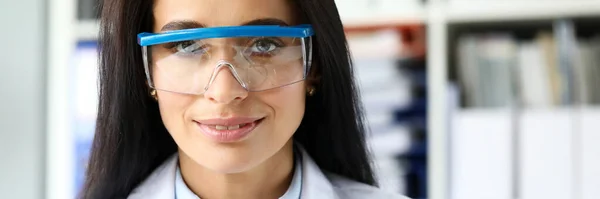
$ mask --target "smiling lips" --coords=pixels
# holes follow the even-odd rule
[[[261,123],[264,118],[237,117],[222,119],[194,120],[194,121],[200,129],[202,133],[211,139],[215,141],[224,143],[240,141],[248,135]]]

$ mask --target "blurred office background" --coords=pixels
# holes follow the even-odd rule
[[[377,174],[382,188],[417,198],[452,199],[595,199],[600,197],[600,0],[336,0],[344,24],[369,125],[369,143],[373,152]],[[93,133],[97,99],[97,0],[31,0],[9,1],[5,0],[0,3],[0,45],[0,54],[0,198],[47,199],[73,198],[81,185]]]

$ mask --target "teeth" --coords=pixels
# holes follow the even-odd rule
[[[225,126],[217,125],[214,127],[218,130],[234,130],[238,129],[242,126],[243,126],[245,125],[241,125]]]
[[[226,130],[227,128],[227,126],[216,125],[215,129],[216,128],[218,130]]]

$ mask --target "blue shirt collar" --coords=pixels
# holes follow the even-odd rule
[[[302,186],[302,163],[301,159],[300,154],[295,154],[295,164],[293,177],[290,185],[288,189],[279,199],[299,199],[301,194]],[[175,199],[201,199],[193,193],[185,183],[182,177],[179,166],[178,165],[176,170],[175,189]]]

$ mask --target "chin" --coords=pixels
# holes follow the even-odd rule
[[[196,163],[205,167],[218,173],[228,173],[226,174],[239,173],[244,172],[250,170],[258,165],[266,159],[256,156],[260,153],[252,152],[248,149],[236,148],[237,149],[232,148],[208,150],[211,151],[219,151],[211,154],[199,154],[193,158]]]

